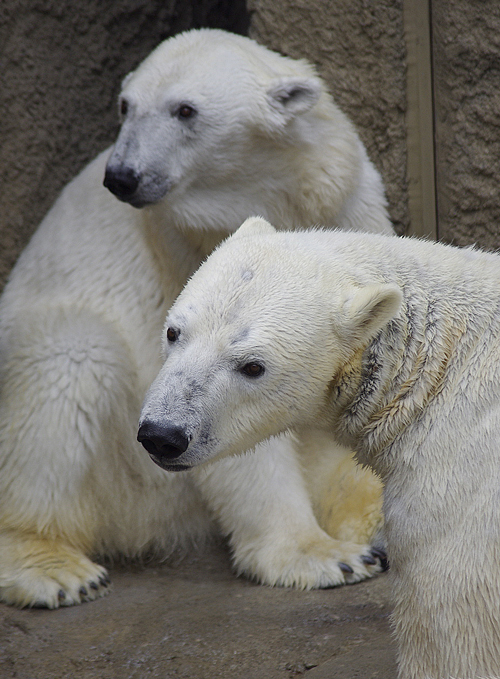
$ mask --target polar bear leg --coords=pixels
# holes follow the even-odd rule
[[[284,436],[260,444],[255,451],[238,457],[225,459],[194,471],[198,476],[199,483],[206,500],[218,519],[224,532],[230,536],[236,570],[269,585],[294,586],[302,589],[323,588],[355,582],[368,578],[384,569],[379,550],[372,551],[371,545],[333,539],[321,529],[315,517],[295,448],[295,443],[292,438]]]
[[[298,433],[298,448],[301,465],[314,512],[320,526],[331,536],[343,541],[349,541],[357,543],[369,543],[383,548],[386,544],[383,532],[383,512],[382,508],[383,490],[381,481],[367,468],[357,464],[350,449],[339,446],[328,432],[310,429]]]
[[[24,534],[19,531],[8,531],[0,531],[0,589],[2,602],[22,607],[46,607],[51,609],[92,600],[107,594],[110,581],[105,568],[91,561],[80,551],[59,539],[47,539],[34,534]]]
[[[20,606],[45,606],[53,608],[95,598],[104,594],[108,583],[105,569],[91,562],[85,555],[93,552],[96,536],[107,512],[113,513],[113,493],[103,491],[114,483],[109,460],[121,446],[110,425],[119,426],[130,411],[128,391],[134,384],[132,361],[118,334],[111,325],[92,314],[71,309],[30,310],[12,331],[2,367],[2,395],[0,406],[0,600]]]

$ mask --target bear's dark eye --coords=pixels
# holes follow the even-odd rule
[[[193,117],[195,113],[195,109],[188,105],[184,104],[183,103],[178,110],[178,114],[180,118],[184,118],[185,119]]]
[[[126,100],[122,100],[120,104],[120,112],[122,116],[126,116],[126,115],[128,111],[128,103]]]
[[[178,339],[180,332],[180,331],[171,327],[169,327],[166,332],[166,336],[168,341],[170,342],[174,342]]]
[[[249,377],[255,378],[261,376],[265,372],[265,368],[262,364],[255,362],[249,362],[242,367],[241,370],[242,373]]]

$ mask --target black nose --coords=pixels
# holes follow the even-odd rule
[[[172,460],[181,456],[187,449],[191,439],[184,429],[178,426],[171,424],[158,424],[148,421],[144,421],[139,428],[137,439],[152,456],[160,461],[165,459]]]
[[[105,177],[103,182],[104,186],[120,199],[125,200],[131,198],[137,189],[139,184],[139,176],[132,168],[110,167],[106,168]]]

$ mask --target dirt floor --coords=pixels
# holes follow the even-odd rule
[[[394,646],[389,629],[389,577],[387,573],[370,581],[336,589],[308,592],[264,587],[233,575],[225,547],[213,546],[203,556],[189,557],[176,566],[111,568],[112,585],[110,595],[98,601],[55,611],[14,609],[0,604],[0,679],[147,679],[151,678],[228,679],[282,679],[305,676],[309,679],[396,679]]]

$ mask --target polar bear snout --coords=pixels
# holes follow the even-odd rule
[[[123,201],[129,201],[136,191],[139,185],[140,177],[132,168],[119,166],[112,166],[108,165],[106,169],[103,183],[106,188],[110,191],[118,198]]]
[[[138,433],[137,439],[147,451],[155,463],[164,468],[172,469],[171,462],[181,456],[187,449],[192,437],[184,428],[172,423],[165,423],[159,424],[156,422],[146,420],[141,423]]]

